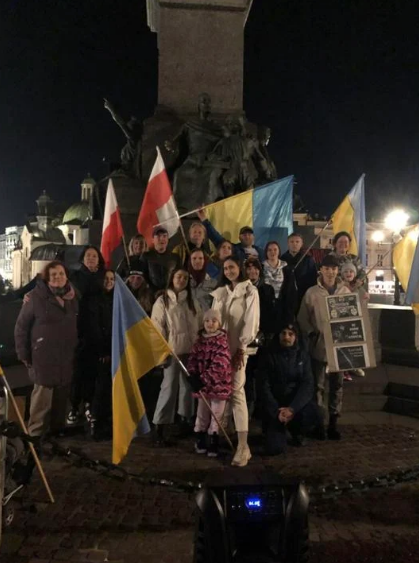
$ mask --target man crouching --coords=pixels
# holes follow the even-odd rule
[[[265,437],[265,449],[267,455],[276,455],[285,452],[287,443],[287,428],[291,435],[293,444],[299,446],[303,445],[306,434],[311,431],[320,438],[324,436],[324,430],[322,416],[313,398],[314,387],[309,354],[299,343],[295,324],[286,324],[262,358],[259,368],[259,373],[261,409],[263,414],[263,426]]]

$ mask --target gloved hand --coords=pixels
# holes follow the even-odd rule
[[[203,389],[205,386],[202,382],[199,376],[200,375],[195,374],[194,375],[190,375],[187,379],[188,382],[192,389],[195,393],[199,393],[201,389]]]

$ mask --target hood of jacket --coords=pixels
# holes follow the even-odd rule
[[[250,280],[246,280],[238,283],[232,290],[228,285],[226,285],[218,288],[211,293],[212,296],[218,299],[221,299],[226,296],[230,296],[234,298],[239,298],[245,296],[248,291],[250,287],[255,287]]]

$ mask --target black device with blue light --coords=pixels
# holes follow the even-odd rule
[[[307,491],[303,484],[295,481],[285,481],[277,475],[267,472],[252,474],[235,470],[226,470],[206,482],[204,488],[198,492],[196,499],[197,507],[196,514],[197,518],[195,540],[194,563],[303,563],[308,560],[308,509],[309,499]]]

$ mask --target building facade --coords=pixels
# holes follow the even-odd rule
[[[12,226],[6,228],[4,233],[0,234],[0,274],[3,279],[12,282],[13,274],[13,267],[12,252],[18,247],[21,235],[24,227],[22,226]]]
[[[369,287],[369,293],[386,294],[390,294],[394,293],[394,275],[392,267],[392,245],[400,240],[389,230],[385,226],[384,222],[368,222],[366,225],[366,262],[364,265],[368,273]],[[332,225],[325,228],[328,220],[311,218],[309,214],[305,213],[295,213],[293,217],[294,221],[294,230],[300,232],[303,236],[305,241],[305,245],[309,246],[316,237],[319,237],[314,247],[323,250],[332,249],[332,243],[334,235]]]

